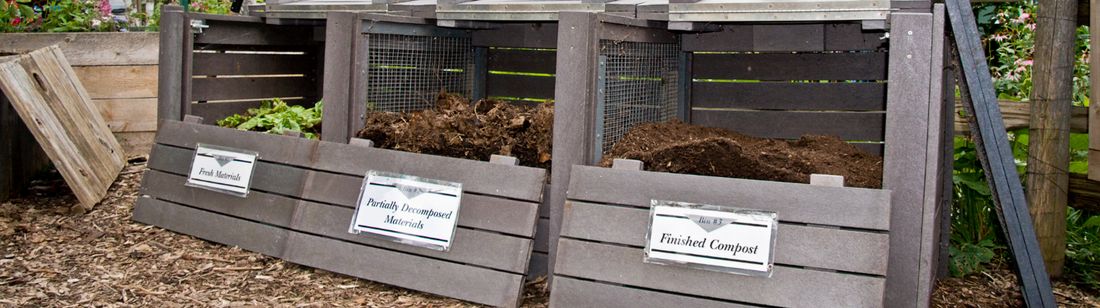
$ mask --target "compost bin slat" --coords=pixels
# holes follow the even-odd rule
[[[268,99],[276,97],[309,97],[317,95],[317,86],[313,76],[282,77],[253,76],[255,77],[231,78],[191,78],[193,91],[191,97],[192,101],[234,100],[241,99]]]
[[[550,295],[550,306],[557,307],[591,307],[614,308],[655,308],[678,307],[709,308],[743,308],[760,307],[753,305],[745,305],[701,298],[696,296],[679,296],[671,294],[577,279],[562,276],[554,278],[554,291]]]
[[[490,73],[487,77],[487,92],[489,96],[513,97],[518,98],[553,99],[555,89],[555,77],[502,74],[494,74]]]
[[[685,34],[682,38],[684,51],[732,52],[745,51],[859,51],[876,50],[884,47],[883,31],[863,31],[861,24],[843,23],[826,23],[809,25],[735,25],[727,24],[721,25],[721,31]],[[787,31],[796,29],[802,31]]]
[[[655,172],[649,172],[643,177],[636,171],[584,166],[574,166],[569,185],[569,199],[644,207],[648,206],[652,199],[657,199],[712,204],[727,204],[734,202],[740,207],[786,213],[782,219],[790,222],[809,223],[878,230],[888,230],[890,208],[881,205],[889,203],[890,191],[871,189],[826,187],[803,184],[713,177]]]
[[[157,226],[169,230],[193,236],[207,240],[247,250],[278,258],[283,258],[283,253],[288,234],[287,230],[196,209],[146,197],[141,197],[136,201],[132,217],[134,221]]]
[[[520,72],[533,73],[552,74],[556,74],[556,51],[550,50],[498,49],[488,49],[488,70],[493,71]]]
[[[544,236],[536,237],[533,248],[537,252],[548,253],[548,237]],[[537,223],[536,230],[536,234],[547,234],[549,231],[549,218],[540,218]]]
[[[362,176],[357,177],[310,171],[283,165],[261,161],[257,164],[252,185],[253,189],[295,197],[330,203],[349,208],[354,208],[362,181]],[[458,221],[459,226],[482,229],[528,237],[533,235],[538,204],[480,195],[464,194],[462,202],[462,211]],[[158,158],[149,162],[149,168],[179,175],[186,175],[194,154],[193,150],[166,146],[158,144],[153,147],[151,155]]]
[[[90,66],[72,67],[85,87],[89,95],[93,99],[142,98],[156,98],[158,94],[157,87],[158,65],[121,65],[119,66]]]
[[[659,290],[767,305],[782,306],[808,306],[831,307],[881,306],[881,298],[886,278],[840,273],[781,266],[775,266],[771,278],[736,276],[726,273],[673,266],[650,264],[642,262],[644,252],[643,248],[635,248],[561,238],[554,274],[572,277],[602,281]]]
[[[381,149],[356,147],[333,143],[269,134],[264,134],[206,125],[184,123],[176,121],[162,121],[157,138],[158,143],[182,147],[193,147],[197,142],[240,148],[247,148],[260,152],[263,160],[326,171],[358,175],[364,175],[369,169],[406,174],[415,174],[424,177],[463,183],[463,190],[476,193],[537,202],[541,201],[545,170],[527,167],[492,164],[469,160]]]
[[[397,243],[389,240],[348,233],[348,228],[354,213],[353,208],[322,204],[254,191],[246,199],[201,189],[184,186],[186,177],[155,171],[147,171],[142,184],[143,191],[156,192],[156,199],[258,222],[274,226],[357,243],[439,259],[476,265],[516,273],[523,273],[528,259],[527,255],[485,254],[484,251],[519,251],[530,250],[532,239],[510,236],[494,232],[461,228],[456,229],[454,244],[448,252],[440,252]],[[464,211],[459,214],[459,225],[465,227],[470,224],[462,222]]]
[[[268,25],[258,21],[254,23],[211,20],[206,20],[208,28],[204,29],[203,33],[195,35],[194,44],[244,45],[309,45],[314,43],[313,38],[314,31],[312,27],[286,26],[278,26]],[[202,19],[203,15],[199,14],[189,14],[187,18]]]
[[[695,54],[692,65],[693,79],[775,80],[885,80],[887,54],[883,52],[864,52],[862,53],[772,53],[750,54]]]
[[[316,68],[316,60],[313,54],[249,54],[227,53],[194,53],[193,58],[194,68],[192,74],[197,75],[256,75],[279,74],[312,74]]]
[[[886,83],[871,82],[865,83],[849,83],[845,82],[823,83],[756,82],[693,82],[692,91],[692,108],[731,108],[785,110],[834,110],[857,111],[883,111],[886,107]]]
[[[193,103],[189,104],[191,111],[190,115],[201,117],[209,123],[214,124],[218,121],[226,118],[235,114],[239,114],[246,115],[249,108],[258,108],[262,103],[258,100],[250,100],[248,101],[218,102],[211,102]],[[308,108],[314,107],[316,99],[283,99],[289,106],[299,105]]]
[[[810,267],[875,275],[885,275],[889,244],[888,234],[838,229],[825,227],[784,224],[778,227],[775,246],[775,263],[779,264]],[[565,222],[562,227],[561,236],[585,240],[620,244],[644,248],[649,220],[649,210],[641,208],[634,208],[568,201],[565,207]],[[781,211],[778,215],[781,222],[787,213]],[[736,204],[736,200],[729,203]]]
[[[706,126],[726,128],[743,134],[762,138],[797,139],[806,134],[825,134],[837,136],[843,140],[872,141],[882,141],[884,137],[886,114],[882,112],[829,112],[783,111],[734,110],[719,110],[693,109],[691,113],[692,124]]]
[[[524,280],[522,276],[476,267],[467,266],[357,245],[348,245],[344,242],[298,233],[292,233],[288,242],[288,248],[285,259],[291,262],[415,290],[430,290],[429,292],[449,297],[496,306],[514,307],[518,305]]]
[[[72,66],[127,65],[158,65],[158,55],[157,42],[160,36],[156,33],[108,33],[82,32],[78,33],[6,33],[0,37],[0,43],[4,51],[15,53],[24,53],[58,44]]]
[[[485,47],[505,47],[528,48],[541,48],[552,49],[557,47],[558,39],[558,23],[518,23],[516,24],[503,24],[500,29],[489,31],[475,31],[472,35],[471,45]]]

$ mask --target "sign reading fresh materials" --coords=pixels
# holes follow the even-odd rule
[[[186,186],[197,187],[247,198],[258,152],[243,150],[204,144],[198,144],[193,159]]]
[[[462,192],[461,183],[450,182],[377,171],[369,171],[365,177],[352,223],[348,232],[355,234],[362,232],[383,236],[402,243],[443,251],[447,251],[450,247],[457,222]]]
[[[778,224],[777,213],[721,206],[657,200],[653,200],[650,212],[650,226],[646,244],[644,262],[669,265],[678,265],[709,270],[749,275],[770,277],[773,266],[775,236]]]

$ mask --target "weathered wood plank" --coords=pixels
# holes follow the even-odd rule
[[[260,101],[239,101],[235,102],[217,102],[193,103],[189,104],[191,110],[190,115],[201,117],[205,120],[207,125],[215,125],[216,121],[224,119],[235,114],[246,114],[248,108],[256,108],[260,106]]]
[[[549,275],[547,270],[549,264],[548,257],[548,253],[544,252],[537,252],[533,251],[531,255],[528,267],[527,276],[527,281],[533,281],[542,277],[546,277]]]
[[[693,82],[692,87],[692,107],[713,108],[734,108],[784,110],[832,110],[855,111],[883,111],[886,106],[886,83],[873,82],[863,83],[850,83],[844,82],[820,83],[757,82]]]
[[[155,132],[157,127],[156,112],[157,102],[155,98],[142,98],[140,99],[100,99],[92,101],[95,106],[107,125],[111,132]]]
[[[500,29],[495,30],[473,31],[471,45],[473,46],[490,47],[536,48],[543,48],[552,49],[557,47],[558,39],[558,23],[508,23],[502,25]]]
[[[554,97],[556,77],[504,74],[493,74],[491,73],[487,75],[487,92],[488,96],[542,99],[549,99]]]
[[[549,74],[556,74],[556,51],[550,50],[532,50],[510,49],[488,49],[488,70],[494,71],[517,72]]]
[[[118,132],[114,134],[127,158],[131,158],[137,156],[147,156],[150,152],[152,147],[156,132]]]
[[[930,84],[929,75],[932,45],[931,34],[932,15],[927,13],[897,13],[892,15],[892,32],[908,34],[891,40],[890,65],[888,92],[887,126],[891,128],[886,132],[883,180],[883,188],[892,190],[891,247],[886,296],[886,301],[914,307],[922,295],[918,294],[919,264],[922,254],[920,243],[922,232],[923,207],[928,145]]]
[[[125,163],[121,148],[67,62],[59,47],[52,46],[0,63],[0,86],[22,118],[74,192],[83,208],[90,209],[103,198]]]
[[[299,233],[292,233],[288,242],[288,249],[284,259],[291,262],[370,280],[407,288],[489,305],[511,307],[518,306],[524,280],[524,276],[404,254],[365,246],[351,245],[335,240]]]
[[[258,75],[281,74],[314,74],[316,57],[311,54],[253,54],[231,53],[193,53],[194,66],[193,75]]]
[[[889,236],[884,233],[878,233],[788,224],[782,224],[777,229],[774,262],[778,264],[810,267],[875,275],[885,275],[889,246]],[[560,236],[577,239],[627,245],[637,247],[645,247],[649,220],[649,211],[641,208],[634,208],[575,201],[567,201],[565,208],[565,217]],[[787,212],[779,212],[780,219],[785,219]]]
[[[775,80],[886,80],[886,52],[865,52],[863,53],[776,53],[754,54],[695,54],[692,65],[693,79]]]
[[[864,31],[859,23],[836,23],[836,24],[825,24],[825,49],[828,51],[860,51],[885,50],[888,44],[884,37],[885,32],[881,31]]]
[[[997,101],[1001,111],[1005,128],[1009,131],[1020,129],[1024,129],[1030,127],[1030,102],[1007,100],[1002,99]],[[1090,128],[1089,107],[1078,106],[1074,106],[1071,110],[1070,130],[1072,133],[1087,134]],[[954,121],[954,129],[957,133],[969,136],[970,132],[968,121],[963,115],[963,108],[961,98],[955,98]]]
[[[949,135],[945,135],[943,131],[950,123],[953,100],[945,99],[954,96],[954,87],[944,90],[945,76],[946,52],[944,34],[945,23],[944,8],[942,4],[933,4],[932,19],[928,32],[931,43],[931,51],[927,69],[929,82],[927,109],[928,119],[926,140],[925,182],[920,227],[922,231],[919,243],[920,258],[918,260],[917,306],[930,306],[932,294],[939,268],[939,251],[941,239],[949,241],[949,237],[941,236],[938,229],[942,222],[941,213],[950,214],[950,210],[942,207],[951,207],[951,202],[942,200],[946,194],[949,198],[954,192],[953,187],[947,183],[952,176],[951,164],[944,161],[953,160],[953,138]],[[946,150],[947,145],[951,147],[950,151]]]
[[[888,203],[891,194],[888,190],[827,187],[802,184],[652,172],[622,170],[584,166],[574,166],[569,185],[569,199],[573,200],[626,205],[647,208],[652,199],[669,200],[750,208],[785,213],[781,216],[784,221],[878,230],[888,230],[890,226],[889,215],[890,209],[881,205]]]
[[[160,124],[157,142],[182,147],[192,148],[199,142],[257,151],[263,154],[263,160],[351,175],[362,176],[369,170],[377,170],[463,183],[464,191],[536,202],[541,200],[543,184],[545,180],[545,170],[519,166],[509,166],[484,162],[383,149],[357,147],[348,145],[237,130],[206,125],[189,124],[169,120]],[[363,156],[372,158],[364,161]]]
[[[286,244],[288,232],[284,229],[205,211],[146,197],[141,197],[135,202],[132,220],[200,238],[229,246],[236,246],[246,250],[278,258],[284,258],[283,254]],[[234,230],[228,233],[224,230]]]
[[[843,140],[866,141],[882,141],[884,137],[885,123],[888,117],[882,112],[825,112],[736,110],[693,109],[691,113],[692,124],[725,128],[748,135],[764,138],[797,139],[806,134],[825,134],[838,136]]]
[[[92,99],[146,98],[156,98],[158,94],[157,90],[158,76],[158,65],[128,65],[126,66],[77,66],[72,68]]]
[[[352,176],[310,171],[278,164],[268,163],[261,150],[261,160],[256,167],[252,184],[254,190],[268,192],[310,200],[329,203],[349,208],[355,207],[362,181],[364,175]],[[537,217],[537,204],[475,194],[464,194],[458,224],[461,226],[517,235],[530,238],[534,236]],[[194,154],[193,150],[155,144],[151,155],[158,158],[149,162],[148,168],[178,175],[186,175]]]
[[[589,242],[563,238],[560,243],[555,271],[556,275],[603,281],[625,285],[721,299],[735,300],[739,302],[779,306],[860,307],[879,307],[883,305],[882,294],[886,279],[882,278],[779,266],[774,267],[772,276],[766,279],[672,266],[643,263],[643,249]]]
[[[126,65],[158,65],[158,58],[160,33],[143,32],[116,33],[96,32],[83,32],[81,33],[7,33],[0,36],[0,53],[26,53],[53,45],[58,45],[73,66]]]
[[[823,27],[824,33],[817,33],[807,28],[800,34],[792,32],[784,34],[785,28],[807,27],[812,25],[748,25],[726,24],[721,25],[721,31],[701,33],[690,33],[682,35],[682,49],[687,52],[735,52],[758,51],[868,51],[885,49],[885,41],[878,39],[884,35],[882,31],[863,31],[861,25],[849,23],[826,23],[811,26],[816,27]],[[822,42],[823,44],[808,44],[807,41]]]
[[[548,252],[549,243],[549,236],[547,236],[549,231],[549,218],[544,218],[542,219],[538,219],[535,234],[534,251],[546,253]]]
[[[211,20],[207,19],[208,28],[204,29],[203,33],[195,36],[194,44],[242,45],[309,45],[313,43],[313,28],[306,26],[280,26],[268,25],[262,22],[246,22]]]
[[[318,93],[315,81],[312,76],[294,77],[260,77],[231,78],[192,78],[192,101],[234,100],[239,99],[254,99],[259,98],[268,99],[276,97],[316,97]]]
[[[616,308],[635,308],[650,307],[654,308],[671,307],[727,308],[744,308],[759,307],[754,305],[745,305],[701,298],[696,296],[684,296],[604,283],[575,279],[563,276],[555,278],[550,295],[550,307],[593,307]]]
[[[477,265],[515,273],[525,273],[532,243],[532,239],[504,235],[493,231],[489,232],[466,228],[471,225],[470,220],[462,220],[463,215],[474,216],[464,208],[460,214],[459,229],[456,229],[454,244],[447,253],[396,243],[389,240],[347,233],[348,227],[354,214],[354,208],[328,205],[254,191],[246,199],[202,189],[183,186],[187,177],[151,170],[146,172],[142,185],[142,192],[157,199],[276,226],[342,240],[439,259]],[[504,252],[515,252],[512,256]]]

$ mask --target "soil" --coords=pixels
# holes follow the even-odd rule
[[[757,138],[725,129],[692,125],[675,120],[664,123],[652,122],[637,125],[625,134],[600,161],[599,166],[610,167],[614,158],[633,159],[643,161],[645,170],[653,171],[801,183],[809,183],[810,174],[843,175],[846,187],[881,188],[883,164],[883,158],[867,153],[832,135],[804,135],[797,141]]]
[[[0,307],[483,307],[475,304],[377,283],[295,264],[130,221],[133,205],[139,194],[139,185],[146,166],[143,159],[133,159],[111,187],[106,198],[86,214],[70,213],[70,208],[79,208],[79,202],[61,179],[35,181],[23,197],[0,203]],[[960,278],[949,278],[937,285],[932,296],[932,307],[1022,307],[1022,299],[1014,275],[1001,264],[983,272]],[[1060,307],[1100,307],[1095,290],[1081,288],[1056,280],[1052,285]],[[549,296],[544,281],[536,280],[525,285],[522,307],[547,307]]]
[[[553,102],[549,101],[539,104],[533,108],[515,105],[496,99],[483,99],[474,104],[468,99],[441,91],[436,97],[436,109],[404,113],[397,113],[376,111],[369,114],[364,128],[357,133],[358,138],[369,139],[382,148],[484,161],[488,161],[493,154],[517,157],[521,165],[549,169],[551,162],[553,126]]]

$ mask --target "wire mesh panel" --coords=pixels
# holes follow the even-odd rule
[[[368,38],[368,48],[367,109],[406,112],[434,108],[434,95],[442,90],[469,97],[473,87],[473,54],[470,38],[401,35],[395,34],[366,34]]]
[[[679,62],[680,44],[645,43],[601,40],[600,63],[598,82],[602,92],[597,109],[603,109],[602,133],[599,137],[602,152],[608,152],[613,144],[619,140],[629,129],[638,124],[655,121],[664,122],[677,117],[680,102],[678,89],[680,64]]]

